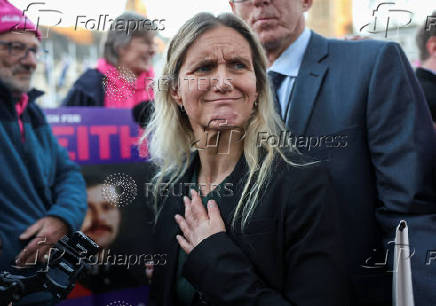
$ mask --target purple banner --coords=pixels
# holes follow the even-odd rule
[[[51,126],[54,134],[58,139],[59,143],[66,148],[71,159],[82,165],[89,164],[113,163],[143,161],[147,159],[142,156],[147,156],[147,149],[145,144],[138,147],[138,142],[142,131],[132,118],[132,113],[130,109],[116,109],[100,107],[63,107],[65,108],[47,109],[44,110],[48,122]]]

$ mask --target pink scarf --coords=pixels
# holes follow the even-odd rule
[[[23,123],[21,119],[21,116],[23,113],[28,104],[28,96],[25,92],[21,95],[21,99],[15,104],[15,107],[18,119],[19,129],[20,127],[21,139],[23,143],[25,140],[24,128]]]
[[[104,104],[105,107],[116,108],[132,108],[141,102],[154,99],[153,89],[151,85],[152,80],[154,77],[154,72],[152,68],[142,73],[137,77],[136,79],[132,72],[121,74],[118,69],[104,59],[99,59],[97,65],[97,70],[105,76],[103,83],[105,91]]]

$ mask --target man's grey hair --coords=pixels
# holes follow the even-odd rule
[[[427,60],[430,56],[430,55],[427,49],[426,45],[428,41],[431,37],[436,36],[436,25],[433,25],[432,21],[436,16],[436,11],[433,11],[432,15],[428,16],[426,22],[419,28],[417,32],[416,39],[417,46],[419,50],[420,56],[421,61]]]
[[[103,56],[111,65],[118,66],[119,50],[129,44],[133,37],[144,36],[150,35],[152,37],[154,36],[154,32],[150,25],[150,20],[139,14],[131,11],[126,11],[115,19],[106,35],[103,46]]]

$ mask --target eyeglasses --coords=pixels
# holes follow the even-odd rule
[[[250,3],[254,0],[232,0],[233,3]]]
[[[32,47],[28,48],[26,44],[19,42],[12,42],[0,41],[0,45],[6,46],[8,50],[9,55],[20,59],[28,57],[27,56],[29,51],[33,53],[37,61],[41,60],[43,57],[47,52],[47,50],[36,48],[38,47]]]

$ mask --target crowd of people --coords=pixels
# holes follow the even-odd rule
[[[398,43],[370,39],[344,40],[326,38],[306,27],[304,15],[311,7],[314,0],[230,0],[231,13],[220,14],[200,13],[186,21],[169,43],[162,74],[170,82],[166,88],[153,91],[154,30],[145,29],[123,30],[111,27],[105,38],[103,54],[95,69],[89,69],[76,81],[63,102],[64,106],[130,108],[135,121],[146,130],[142,140],[147,143],[153,174],[154,198],[147,204],[156,207],[153,233],[138,233],[138,244],[142,235],[153,235],[154,253],[166,254],[166,264],[148,266],[147,274],[151,279],[149,305],[344,305],[392,305],[393,262],[368,268],[368,258],[384,258],[400,220],[407,220],[410,242],[414,251],[411,259],[414,300],[416,305],[436,304],[436,264],[428,261],[428,251],[436,249],[436,26],[422,25],[416,37],[422,65],[414,71]],[[101,182],[85,182],[79,168],[58,143],[36,101],[43,93],[30,86],[37,65],[41,42],[40,31],[25,15],[6,0],[0,0],[0,161],[0,269],[16,273],[35,273],[47,259],[49,247],[66,234],[81,229],[105,249],[113,242],[118,232],[121,215],[118,209],[102,199]],[[282,146],[268,140],[279,137],[283,131],[290,131],[297,139],[318,141],[316,149],[305,146]],[[52,305],[54,300],[49,292],[39,292],[23,298],[17,305]],[[184,186],[182,194],[160,193],[162,184]],[[146,17],[126,11],[116,19],[142,21]],[[347,140],[345,146],[331,146],[337,137]],[[224,195],[215,191],[224,186],[232,191]],[[23,266],[36,259],[39,264],[23,270]],[[258,142],[261,133],[267,141]]]

